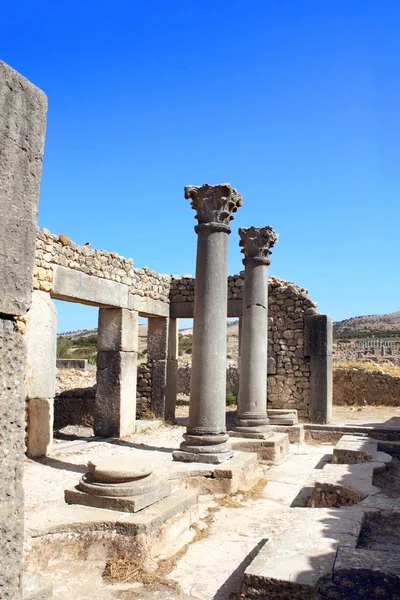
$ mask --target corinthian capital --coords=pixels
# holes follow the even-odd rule
[[[198,225],[209,224],[215,224],[229,229],[229,222],[234,218],[232,215],[242,204],[242,196],[228,184],[221,184],[214,186],[205,184],[201,186],[186,186],[184,189],[185,199],[192,199],[191,206],[197,213],[195,217],[198,221]]]
[[[239,228],[240,243],[239,244],[242,248],[241,252],[245,255],[245,259],[243,261],[245,264],[246,259],[253,259],[268,265],[270,264],[269,256],[271,253],[271,249],[278,240],[278,236],[271,226],[268,226],[261,228],[252,227],[248,228]]]

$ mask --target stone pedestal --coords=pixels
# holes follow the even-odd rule
[[[138,313],[127,309],[100,308],[99,315],[97,367],[97,384],[95,404],[94,427],[95,434],[105,437],[116,437],[123,438],[133,434],[135,430],[136,403],[137,361],[138,327]]]
[[[227,311],[227,261],[229,225],[232,215],[242,203],[241,196],[227,184],[215,186],[204,185],[201,187],[189,186],[185,188],[185,198],[192,198],[192,206],[197,212],[198,224],[195,229],[198,236],[194,314],[191,387],[188,426],[180,450],[173,453],[174,459],[189,462],[221,463],[233,455],[225,428],[226,393],[226,333]]]
[[[243,262],[245,266],[241,345],[240,352],[240,374],[237,416],[235,430],[247,436],[254,436],[259,437],[259,433],[270,433],[269,420],[267,414],[267,356],[268,338],[267,334],[268,326],[268,276],[267,267],[270,262],[268,258],[271,249],[278,237],[271,227],[258,228],[252,227],[247,229],[239,229],[241,250],[245,255]]]
[[[171,493],[171,487],[170,483],[159,478],[152,471],[151,464],[137,465],[135,460],[123,456],[92,461],[88,462],[88,471],[81,479],[77,487],[69,490],[65,490],[65,501],[70,504],[76,504],[124,512],[137,512],[157,502]]]

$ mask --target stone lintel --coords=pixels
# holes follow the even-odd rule
[[[188,302],[181,301],[179,302],[171,302],[170,307],[170,318],[193,318],[194,314],[194,301]],[[243,299],[229,299],[227,303],[227,318],[237,318],[242,316],[243,308]]]
[[[128,308],[139,312],[140,316],[147,317],[170,317],[170,304],[162,301],[129,293],[128,302]]]
[[[53,265],[54,276],[52,296],[57,299],[108,308],[116,307],[119,308],[128,308],[128,295],[129,287],[124,284],[91,275],[65,267],[58,265]]]

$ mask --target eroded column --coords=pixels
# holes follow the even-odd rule
[[[100,308],[99,313],[97,367],[97,383],[95,404],[94,427],[95,434],[106,437],[116,437],[123,438],[133,434],[135,430],[136,403],[137,361],[138,331],[138,312],[132,310],[113,308]]]
[[[195,228],[198,238],[196,269],[191,387],[188,426],[180,450],[173,453],[174,459],[190,462],[220,463],[232,456],[225,427],[226,381],[226,333],[227,311],[227,265],[229,222],[233,219],[232,214],[242,205],[242,197],[228,184],[213,186],[186,186],[185,191],[185,198],[192,200],[191,206],[197,213],[198,224]]]
[[[178,339],[179,329],[178,327],[179,319],[169,319],[168,346],[166,394],[165,407],[165,419],[174,421],[175,417],[175,413],[177,392],[178,362]]]
[[[244,256],[243,263],[245,267],[243,301],[240,361],[240,376],[238,402],[238,410],[235,430],[247,435],[258,435],[269,431],[267,411],[267,358],[268,338],[267,334],[268,324],[268,270],[270,250],[279,238],[271,227],[257,228],[239,228],[240,242]]]

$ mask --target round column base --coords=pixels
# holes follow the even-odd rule
[[[229,443],[229,436],[227,433],[213,434],[195,435],[187,433],[183,436],[185,440],[181,443],[180,450],[173,451],[173,459],[185,462],[201,462],[211,464],[219,464],[232,457],[233,452]]]

